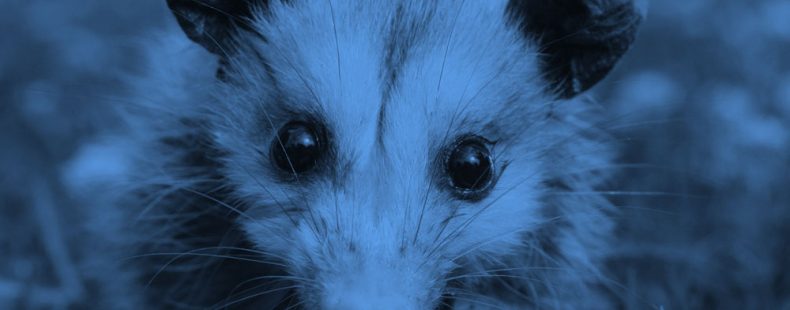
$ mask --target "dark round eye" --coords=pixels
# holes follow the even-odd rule
[[[323,151],[323,145],[313,125],[303,122],[294,121],[286,124],[279,130],[277,136],[272,143],[271,151],[271,155],[274,162],[280,169],[290,173],[300,173],[309,170],[315,166]]]
[[[472,140],[467,140],[457,145],[448,157],[446,165],[447,172],[454,187],[466,192],[477,192],[485,189],[490,185],[493,178],[493,167],[490,152],[487,147],[478,141]]]

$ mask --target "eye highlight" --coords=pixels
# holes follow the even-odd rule
[[[293,121],[286,124],[278,131],[277,136],[272,143],[271,152],[271,157],[274,164],[282,170],[288,173],[302,173],[314,168],[324,151],[324,144],[314,124],[298,121]]]
[[[464,140],[456,144],[447,157],[445,165],[447,174],[453,188],[465,199],[471,199],[476,198],[487,189],[488,189],[493,182],[494,171],[493,162],[489,148],[478,138],[472,137]]]

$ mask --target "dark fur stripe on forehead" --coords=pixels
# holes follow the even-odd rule
[[[400,70],[410,55],[410,49],[421,40],[425,39],[426,31],[435,12],[436,7],[436,3],[427,3],[419,15],[409,14],[408,9],[405,3],[399,3],[394,14],[391,17],[385,38],[384,55],[382,62],[382,66],[381,77],[383,82],[382,89],[382,94],[378,117],[377,140],[380,142],[383,135],[387,103],[391,95],[392,90],[397,87]]]
[[[425,38],[427,28],[430,21],[434,14],[436,7],[436,3],[426,5],[425,9],[418,17],[408,13],[405,4],[401,3],[397,7],[395,14],[391,18],[390,25],[386,37],[385,56],[383,62],[382,78],[385,82],[383,92],[385,101],[397,81],[399,71],[409,54],[409,50],[421,40]]]

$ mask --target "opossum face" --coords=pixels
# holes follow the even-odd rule
[[[195,1],[169,1],[187,35],[222,59],[210,109],[217,114],[212,119],[213,140],[225,152],[223,172],[238,197],[247,202],[240,224],[257,247],[284,261],[290,273],[299,279],[301,301],[309,308],[338,309],[424,309],[438,306],[449,291],[447,281],[454,273],[480,261],[495,260],[524,250],[526,235],[549,221],[542,198],[547,179],[556,173],[558,159],[551,156],[569,133],[555,124],[553,107],[591,86],[605,75],[630,42],[633,30],[616,38],[624,42],[586,41],[574,37],[609,12],[605,5],[568,1],[559,7],[588,20],[577,25],[550,20],[565,11],[529,1],[504,1],[356,3],[347,1],[219,2],[210,5]],[[580,42],[610,48],[585,54],[551,40],[570,34]],[[617,9],[617,14],[634,14],[630,4]]]

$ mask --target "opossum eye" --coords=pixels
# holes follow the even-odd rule
[[[315,126],[308,123],[297,121],[293,121],[283,126],[278,132],[277,136],[272,143],[271,152],[271,157],[275,165],[286,172],[291,173],[299,173],[307,171],[314,167],[323,152],[323,143],[317,133]]]
[[[480,192],[488,188],[492,182],[493,176],[493,163],[489,149],[481,142],[474,139],[468,139],[456,145],[447,159],[446,165],[446,169],[453,187],[464,195]]]

